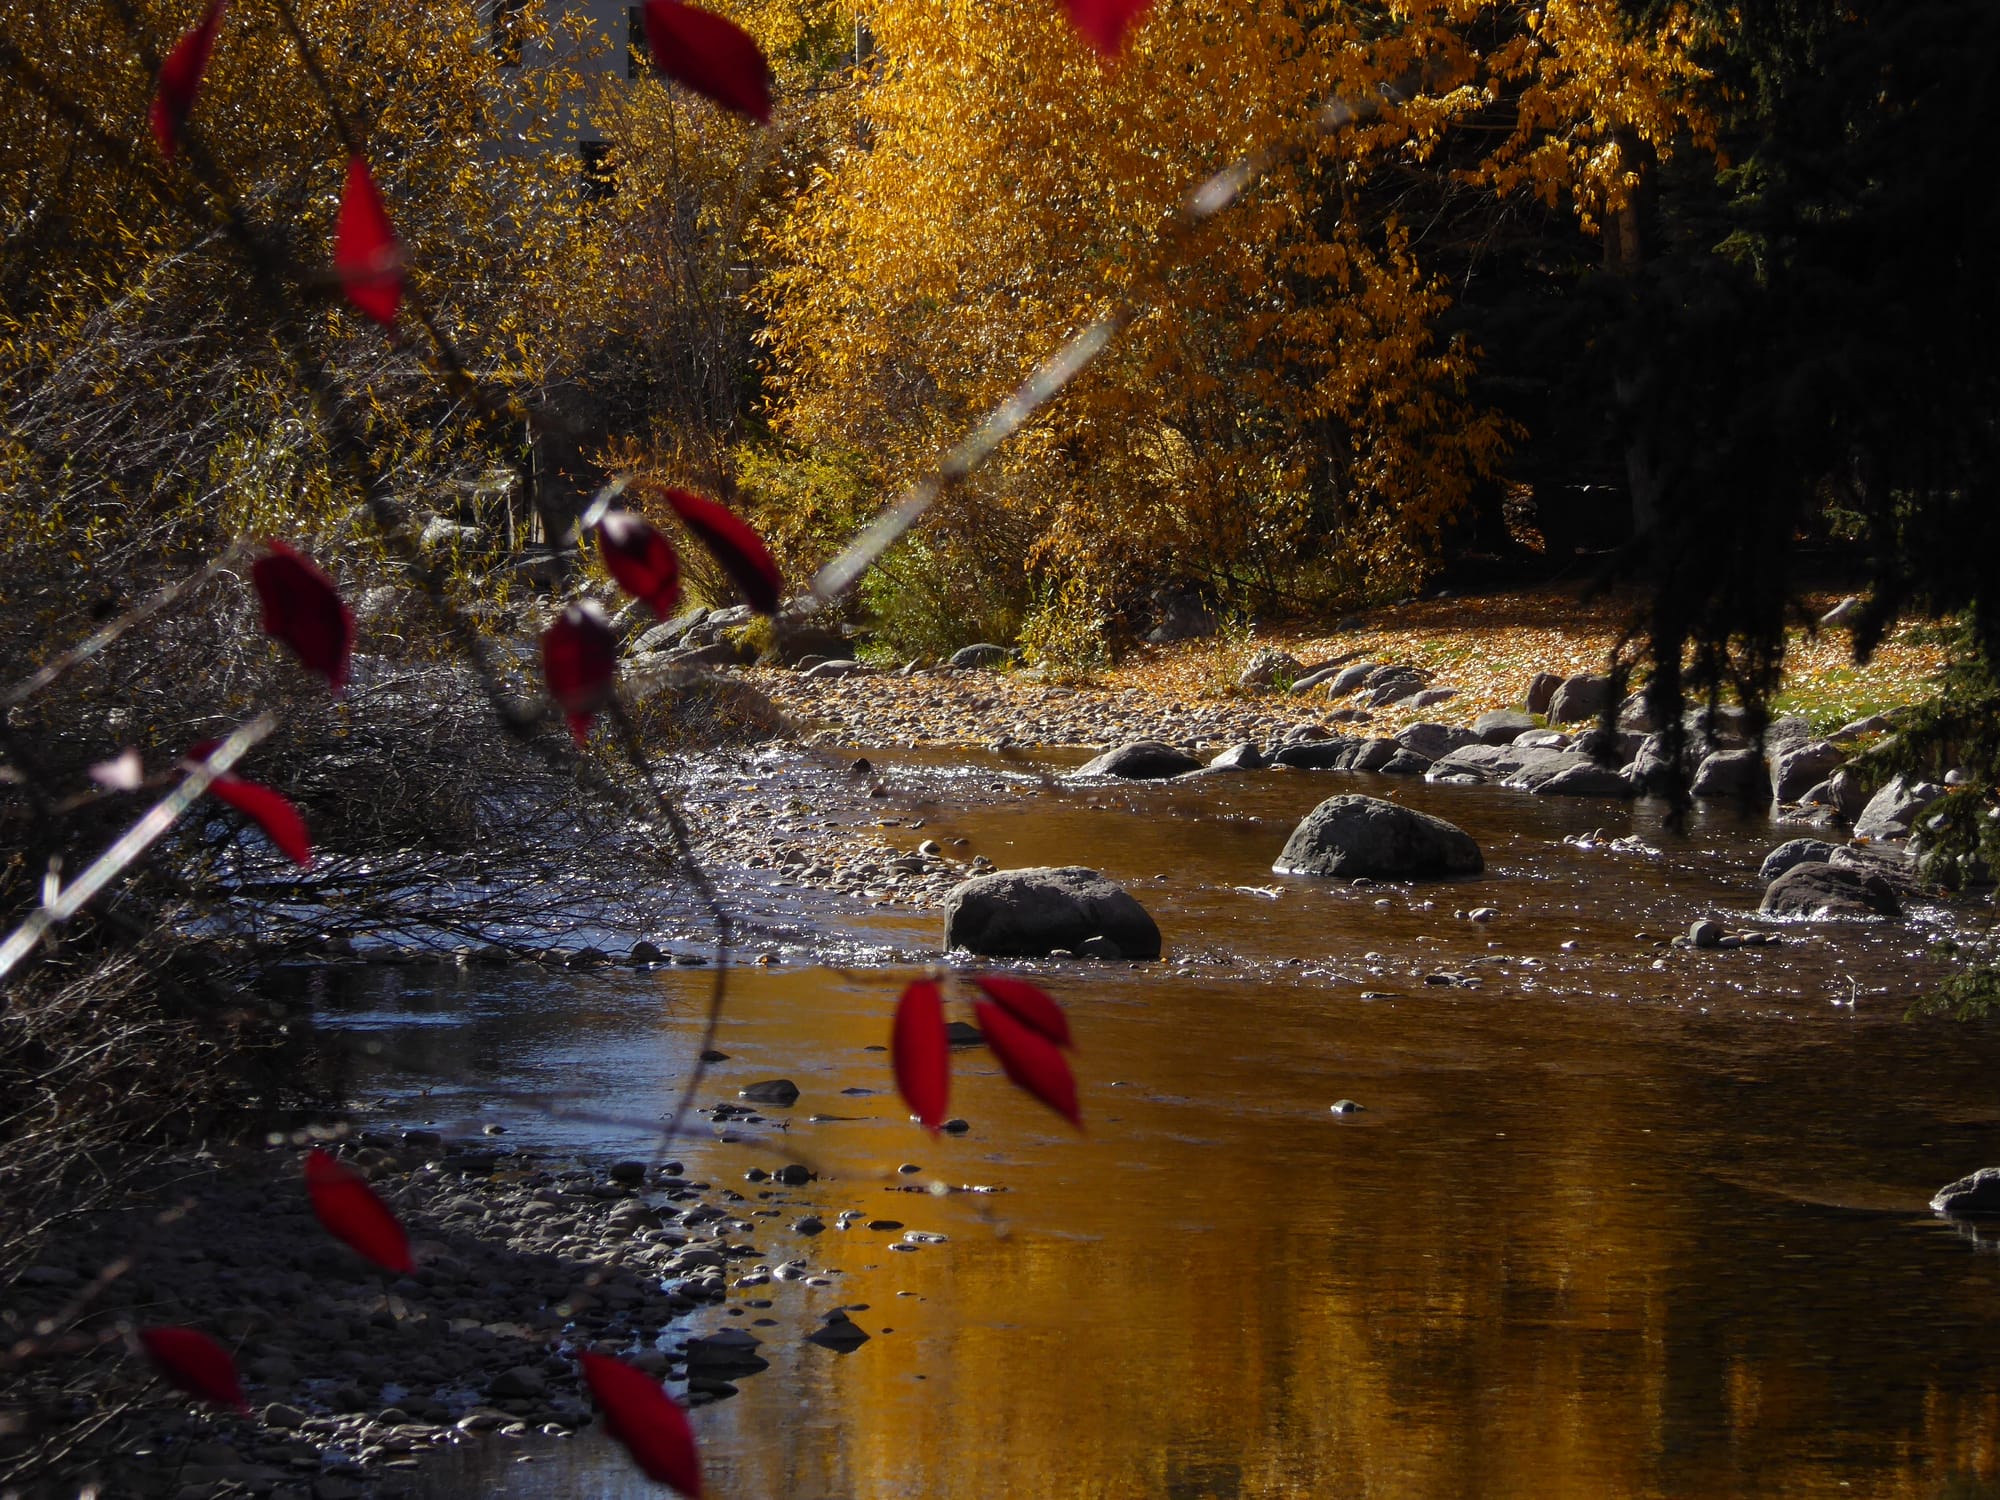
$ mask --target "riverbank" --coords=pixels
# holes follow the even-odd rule
[[[367,1176],[410,1234],[416,1269],[406,1277],[379,1273],[314,1222],[300,1176],[301,1142],[221,1151],[157,1164],[150,1201],[73,1226],[24,1270],[10,1297],[24,1328],[46,1317],[68,1330],[66,1352],[29,1362],[14,1437],[27,1438],[58,1409],[71,1419],[70,1442],[21,1493],[57,1495],[94,1482],[103,1494],[199,1500],[246,1494],[284,1500],[345,1500],[402,1494],[427,1453],[476,1441],[567,1438],[594,1420],[573,1356],[586,1350],[614,1355],[658,1376],[686,1382],[690,1406],[735,1394],[734,1381],[762,1369],[754,1337],[732,1329],[692,1338],[687,1315],[725,1300],[727,1286],[758,1287],[726,1311],[739,1319],[783,1296],[787,1285],[828,1286],[806,1261],[797,1192],[811,1174],[779,1156],[743,1192],[681,1175],[679,1162],[594,1165],[412,1129],[392,1134],[335,1132],[325,1143]],[[208,1332],[233,1352],[249,1407],[244,1414],[192,1403],[158,1385],[120,1330],[182,1325]]]

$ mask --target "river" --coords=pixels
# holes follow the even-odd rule
[[[667,1334],[749,1327],[772,1367],[693,1415],[715,1494],[740,1500],[1023,1495],[1218,1497],[2000,1496],[2000,1257],[1924,1208],[1937,1185],[2000,1158],[2000,1039],[1905,1011],[1931,976],[1937,923],[1777,926],[1781,945],[1702,951],[1655,946],[1700,915],[1749,931],[1770,824],[1714,809],[1676,835],[1654,808],[1330,774],[1264,773],[1173,784],[1070,787],[1040,763],[870,753],[891,788],[886,814],[1000,866],[1087,863],[1127,883],[1160,921],[1170,956],[1160,964],[1035,966],[1072,1015],[1087,1132],[1080,1136],[1009,1086],[980,1051],[958,1051],[952,1108],[972,1130],[933,1140],[904,1118],[881,1047],[907,956],[937,946],[937,916],[743,884],[744,897],[820,936],[774,946],[776,963],[736,968],[706,1103],[764,1077],[796,1080],[799,1104],[677,1147],[691,1175],[737,1187],[773,1262],[803,1255],[832,1284],[748,1287]],[[327,1018],[419,1066],[365,1078],[386,1120],[502,1121],[513,1145],[559,1154],[629,1154],[644,1138],[617,1120],[658,1118],[698,1048],[707,973],[673,967],[652,972],[416,974],[336,995]],[[1394,797],[1459,822],[1487,853],[1484,877],[1439,885],[1358,888],[1270,875],[1291,824],[1322,797],[1355,789]],[[571,1440],[465,1446],[426,1465],[422,1496],[633,1496],[656,1493],[597,1429]],[[873,1336],[848,1355],[802,1341],[835,1306]],[[904,1228],[791,1234],[792,1219],[852,1209]],[[559,1090],[596,1122],[547,1118],[502,1094]],[[784,1191],[740,1179],[791,1161],[818,1179]],[[902,1251],[908,1229],[947,1237]]]

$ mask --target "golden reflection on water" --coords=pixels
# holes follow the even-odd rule
[[[2000,1255],[1979,1251],[1922,1206],[1939,1182],[1999,1158],[2000,1046],[1987,1034],[1900,1019],[1901,1001],[1837,1010],[1823,996],[1893,984],[1909,942],[1878,934],[1654,972],[1648,952],[1550,982],[1570,933],[1608,955],[1670,903],[1659,873],[1530,871],[1520,838],[1496,824],[1481,841],[1505,852],[1493,883],[1437,898],[1472,905],[1498,887],[1520,920],[1504,941],[1549,969],[1495,968],[1477,992],[1400,984],[1393,999],[1362,1001],[1363,982],[1273,969],[1209,980],[1146,968],[1077,970],[1049,980],[1074,1017],[1088,1134],[1079,1138],[1008,1087],[982,1052],[957,1053],[954,1105],[974,1130],[933,1142],[903,1118],[880,1050],[899,976],[744,970],[736,979],[711,1099],[760,1077],[792,1076],[805,1091],[786,1132],[690,1152],[690,1167],[725,1185],[753,1166],[805,1160],[822,1174],[757,1235],[775,1261],[801,1254],[840,1272],[830,1290],[780,1284],[731,1294],[744,1316],[705,1315],[704,1328],[759,1318],[772,1368],[694,1416],[719,1494],[739,1500],[892,1497],[1529,1497],[1756,1496],[2000,1500]],[[1467,961],[1493,939],[1432,917],[1301,892],[1273,906],[1226,896],[1266,837],[1258,826],[1210,839],[1204,867],[1150,899],[1183,930],[1297,954],[1392,949],[1388,966]],[[535,1451],[532,1464],[468,1452],[429,1494],[617,1495],[650,1493],[595,1434]],[[679,1068],[697,1032],[699,978],[668,972],[655,982],[686,1002],[613,1062],[639,1085]],[[1139,880],[1187,831],[1140,820],[1073,836],[1062,852]],[[850,1207],[951,1236],[948,1244],[899,1254],[893,1233],[833,1230],[807,1243],[781,1228],[805,1205],[830,1215]],[[830,1306],[850,1305],[874,1339],[846,1357],[800,1342]],[[1023,862],[1048,854],[1057,835],[1023,814],[1004,826]],[[931,1180],[1004,1186],[993,1196],[899,1191]],[[1326,1106],[1344,1095],[1367,1109],[1338,1118]]]

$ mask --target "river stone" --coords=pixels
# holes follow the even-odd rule
[[[1327,683],[1326,693],[1331,698],[1342,698],[1358,690],[1378,668],[1378,664],[1364,661],[1353,664],[1342,669]]]
[[[1421,690],[1425,683],[1425,678],[1412,672],[1390,678],[1368,689],[1361,701],[1368,707],[1375,708],[1397,703]]]
[[[995,956],[1045,956],[1058,948],[1077,953],[1091,937],[1107,937],[1125,959],[1158,959],[1162,940],[1154,920],[1131,894],[1093,870],[1077,867],[1004,870],[969,880],[956,887],[946,900],[944,946]]]
[[[959,649],[949,658],[948,665],[960,669],[983,669],[996,667],[1004,664],[1011,659],[1011,653],[1007,647],[993,643],[976,643]]]
[[[1518,710],[1500,709],[1484,713],[1474,720],[1470,731],[1485,745],[1500,746],[1511,744],[1518,735],[1536,728],[1533,717]]]
[[[1391,879],[1422,878],[1480,873],[1484,868],[1481,852],[1468,834],[1445,820],[1373,797],[1344,794],[1323,801],[1295,828],[1273,868],[1274,873]]]
[[[546,1394],[547,1382],[545,1375],[534,1367],[522,1365],[510,1368],[493,1377],[488,1383],[486,1389],[489,1396],[496,1399],[519,1398],[536,1398]]]
[[[1379,771],[1392,760],[1401,748],[1392,738],[1376,737],[1362,741],[1356,748],[1353,758],[1346,767],[1359,772]]]
[[[1799,803],[1815,785],[1825,780],[1844,763],[1845,757],[1840,749],[1827,741],[1806,739],[1773,748],[1770,758],[1775,799],[1783,803]]]
[[[1289,653],[1273,647],[1266,647],[1258,650],[1237,676],[1237,687],[1248,690],[1260,690],[1272,688],[1280,683],[1290,684],[1304,673],[1303,663]]]
[[[1546,782],[1573,768],[1597,765],[1591,757],[1566,749],[1522,749],[1518,746],[1508,747],[1520,756],[1521,762],[1518,768],[1503,778],[1501,785],[1511,789],[1533,791]]]
[[[1566,723],[1588,720],[1599,716],[1610,704],[1611,681],[1608,677],[1596,674],[1580,673],[1565,679],[1550,700],[1546,715],[1551,723]]]
[[[804,670],[803,676],[810,680],[821,680],[845,677],[860,674],[866,670],[860,662],[850,658],[822,659]]]
[[[1883,839],[1900,839],[1908,836],[1919,814],[1945,790],[1939,784],[1914,780],[1899,774],[1882,787],[1867,803],[1855,823],[1853,833],[1856,838]]]
[[[711,1335],[690,1339],[686,1346],[686,1361],[690,1374],[699,1371],[706,1375],[734,1376],[758,1373],[768,1367],[768,1362],[760,1355],[761,1340],[744,1329],[725,1328]]]
[[[1496,782],[1522,768],[1526,756],[1509,745],[1474,744],[1461,747],[1436,760],[1427,774],[1427,779],[1438,781]]]
[[[1097,756],[1073,773],[1074,777],[1111,776],[1136,780],[1163,779],[1201,768],[1202,762],[1194,756],[1158,741],[1142,740],[1124,744]]]
[[[1900,907],[1893,889],[1881,876],[1824,863],[1803,863],[1794,866],[1769,885],[1758,909],[1768,914],[1815,918],[1900,916]]]
[[[1256,743],[1246,741],[1231,745],[1209,761],[1208,768],[1212,770],[1257,770],[1265,768],[1270,762]]]
[[[1536,795],[1559,795],[1591,797],[1630,798],[1636,793],[1633,784],[1624,771],[1589,760],[1567,767],[1531,788]]]
[[[1306,671],[1293,680],[1289,691],[1295,695],[1302,694],[1331,681],[1344,669],[1345,663],[1335,663]]]
[[[634,651],[642,653],[667,650],[677,644],[691,631],[705,622],[710,614],[708,607],[697,607],[680,614],[664,623],[652,627],[639,636],[634,645]]]
[[[1347,769],[1358,749],[1358,742],[1342,737],[1286,745],[1279,749],[1272,758],[1272,763],[1282,767],[1311,770]]]
[[[1834,852],[1835,846],[1825,841],[1811,838],[1798,838],[1781,843],[1766,855],[1760,865],[1758,875],[1767,885],[1797,865],[1811,863],[1827,863]]]
[[[1398,702],[1403,706],[1418,711],[1438,705],[1458,696],[1459,689],[1448,687],[1430,687]]]
[[[1401,746],[1432,762],[1459,748],[1479,742],[1479,737],[1474,731],[1430,722],[1419,722],[1405,726],[1394,737]]]
[[[1939,1214],[1967,1217],[2000,1215],[2000,1166],[1981,1169],[1942,1188],[1930,1201],[1931,1208]]]
[[[1428,772],[1432,763],[1427,757],[1407,748],[1399,750],[1379,768],[1379,774],[1402,776],[1421,776]]]
[[[1524,702],[1527,713],[1533,716],[1546,715],[1557,690],[1562,686],[1563,678],[1557,674],[1546,672],[1536,673],[1525,694]]]
[[[1874,714],[1848,723],[1831,732],[1827,738],[1835,744],[1845,746],[1862,739],[1890,732],[1894,727],[1892,721],[1884,715]]]
[[[1810,721],[1801,715],[1789,714],[1774,719],[1765,728],[1764,741],[1767,752],[1775,759],[1780,752],[1810,743],[1814,740]]]
[[[787,1108],[794,1104],[800,1096],[800,1091],[796,1084],[788,1079],[772,1079],[753,1083],[739,1090],[739,1097],[754,1103]]]
[[[1656,731],[1658,727],[1644,694],[1640,692],[1634,692],[1626,697],[1621,704],[1615,722],[1620,729],[1646,734]]]
[[[1571,742],[1570,736],[1562,731],[1549,728],[1539,728],[1527,731],[1517,736],[1512,742],[1513,747],[1520,750],[1539,749],[1567,749]]]
[[[1768,799],[1770,794],[1769,779],[1763,756],[1753,749],[1715,750],[1704,758],[1697,769],[1690,790],[1697,798],[1754,800],[1759,798]]]

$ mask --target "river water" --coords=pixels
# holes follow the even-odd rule
[[[740,1190],[772,1263],[804,1255],[832,1284],[779,1283],[736,1292],[669,1336],[739,1325],[761,1336],[771,1368],[694,1415],[714,1494],[727,1497],[1231,1497],[2000,1496],[2000,1257],[1924,1208],[1938,1184],[2000,1158],[2000,1046],[1990,1033],[1904,1014],[1930,977],[1936,924],[1785,926],[1781,945],[1703,952],[1654,946],[1704,914],[1748,931],[1771,825],[1717,810],[1675,835],[1653,809],[1350,776],[1274,772],[1173,784],[1067,787],[1021,763],[876,755],[904,841],[962,839],[998,864],[1088,863],[1129,884],[1161,922],[1170,958],[1151,965],[1040,964],[1035,971],[1071,1012],[1087,1132],[1080,1136],[1008,1086],[983,1051],[956,1052],[953,1107],[973,1128],[934,1141],[904,1118],[881,1047],[908,956],[936,949],[938,918],[764,887],[746,894],[818,938],[774,945],[777,963],[735,970],[706,1103],[764,1077],[796,1080],[798,1106],[675,1148],[691,1175]],[[516,971],[358,988],[328,1014],[416,1067],[367,1077],[390,1120],[504,1121],[510,1145],[603,1157],[637,1150],[699,1047],[705,971],[573,976]],[[1271,876],[1269,866],[1294,821],[1322,797],[1353,789],[1391,796],[1458,821],[1487,852],[1483,878],[1371,889]],[[461,1448],[427,1469],[425,1496],[633,1496],[656,1493],[596,1428],[573,1440]],[[845,1356],[802,1340],[838,1305],[873,1338]],[[790,1234],[798,1213],[849,1210],[906,1227]],[[593,1119],[553,1119],[503,1097],[507,1090],[557,1090]],[[739,1179],[791,1161],[818,1179],[780,1192]],[[903,1251],[907,1229],[948,1238]]]

